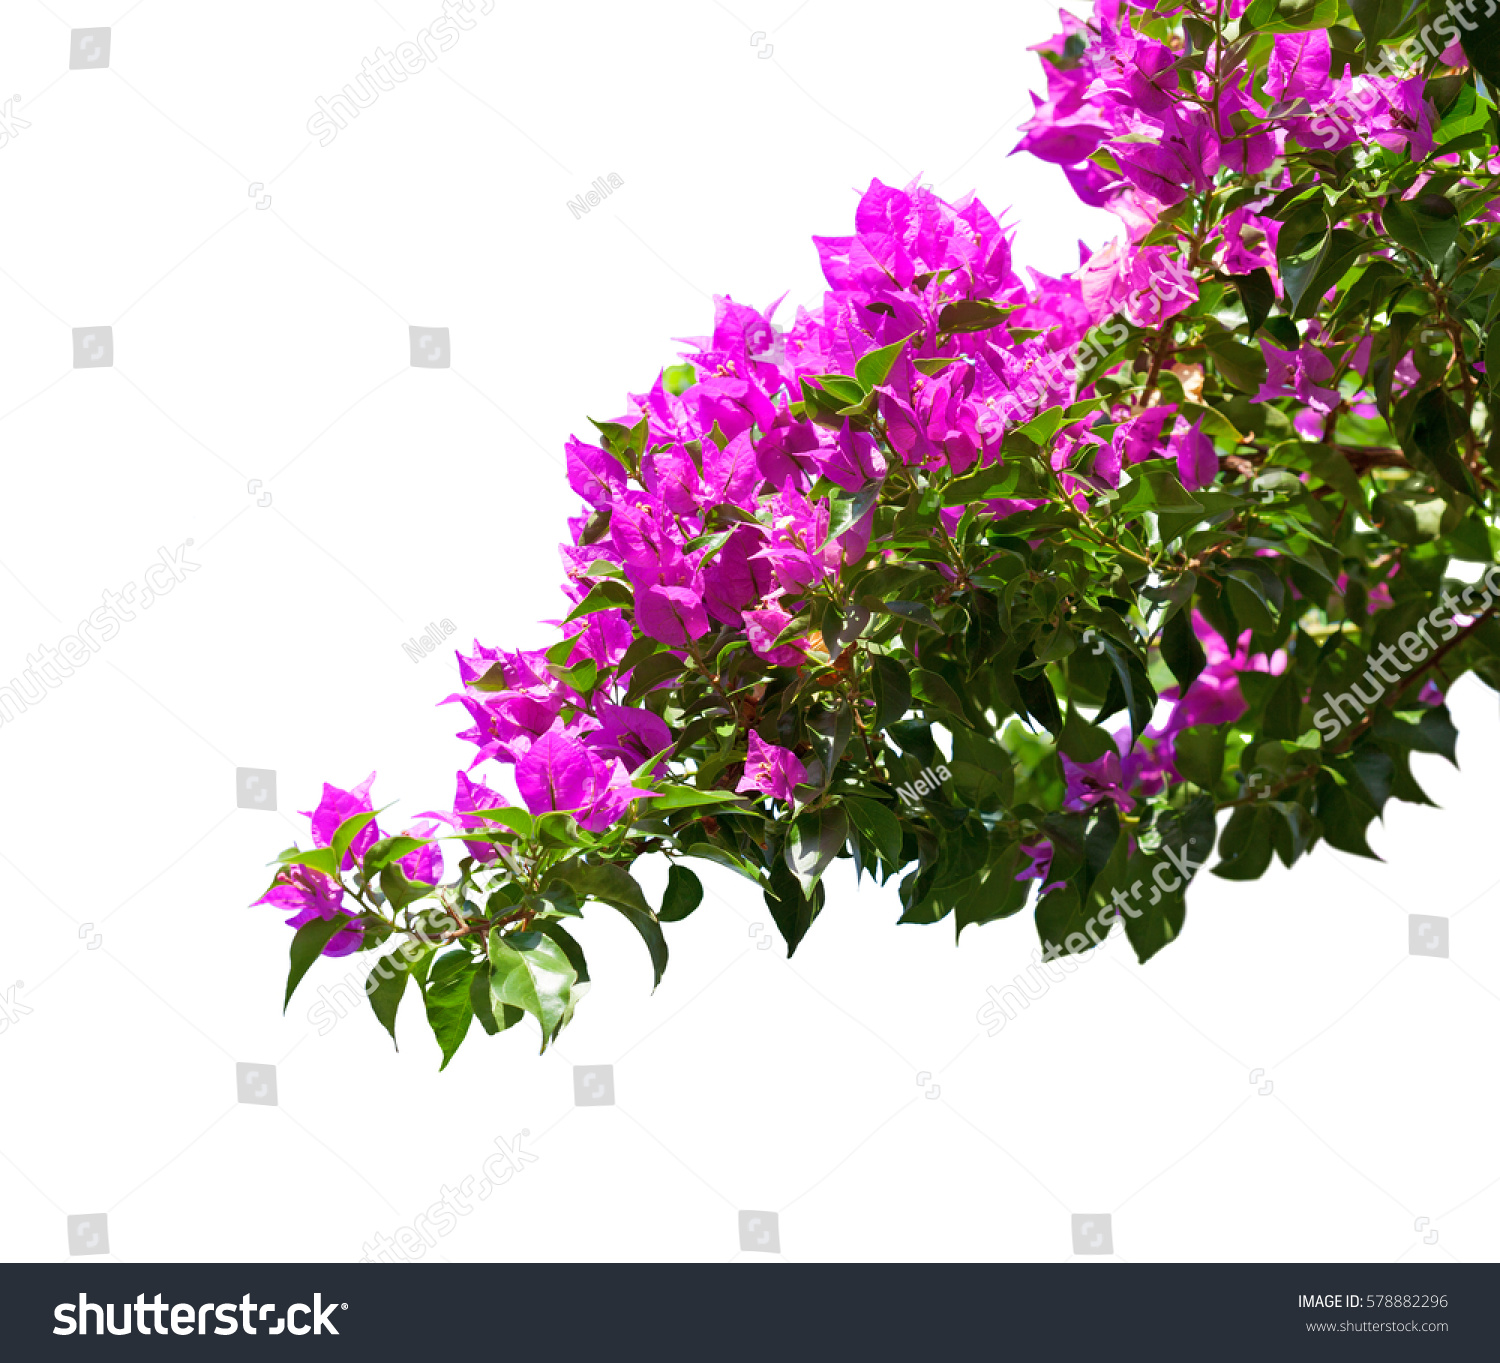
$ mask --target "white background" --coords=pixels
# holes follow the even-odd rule
[[[116,1260],[353,1260],[520,1136],[535,1159],[426,1253],[450,1259],[777,1259],[739,1252],[738,1210],[778,1211],[782,1259],[1067,1259],[1073,1213],[1110,1213],[1119,1260],[1492,1260],[1500,1201],[1494,1037],[1500,1018],[1500,898],[1494,859],[1495,697],[1471,682],[1454,695],[1467,773],[1416,759],[1440,811],[1398,807],[1374,839],[1388,866],[1330,853],[1249,886],[1203,878],[1192,894],[1185,938],[1143,969],[1118,940],[991,1037],[975,1020],[986,993],[1027,969],[1036,937],[1026,917],[974,931],[895,926],[895,897],[835,876],[826,912],[788,965],[755,892],[723,872],[695,917],[668,930],[673,961],[655,996],[639,939],[604,908],[580,927],[596,983],[561,1045],[538,1059],[533,1035],[472,1036],[447,1073],[410,998],[399,1055],[367,1012],[319,1036],[307,1010],[359,963],[320,962],[284,1019],[279,1009],[290,931],[255,899],[325,779],[348,786],[378,768],[377,797],[410,814],[451,800],[454,771],[469,760],[448,649],[414,664],[400,645],[438,619],[496,646],[537,646],[562,604],[555,547],[576,505],[560,466],[565,437],[621,410],[712,316],[711,294],[816,303],[821,287],[810,236],[850,232],[857,191],[875,177],[1016,207],[1020,260],[1059,273],[1114,234],[1112,219],[1075,205],[1059,170],[1009,153],[1056,14],[1037,0],[966,6],[797,0],[498,6],[433,65],[382,96],[324,148],[306,130],[316,101],[440,14],[439,0],[269,0],[256,6],[164,0],[5,0],[0,13],[0,94],[27,123],[0,150],[0,451],[5,473],[0,682],[185,539],[200,567],[29,711],[0,727],[0,989],[25,1008],[0,1034],[0,1257],[66,1258],[66,1215],[106,1212]],[[68,72],[69,28],[112,25],[110,68]],[[574,1109],[572,1065],[614,1065],[616,1106]],[[452,369],[410,368],[408,325],[451,328]],[[278,772],[277,814],[235,808],[237,765]],[[1408,955],[1410,913],[1451,918],[1451,959]],[[114,367],[73,370],[71,327],[113,326]],[[277,1066],[279,1107],[238,1103],[235,1062]],[[611,172],[624,186],[581,220],[565,203]]]

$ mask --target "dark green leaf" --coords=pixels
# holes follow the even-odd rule
[[[1190,610],[1182,610],[1173,615],[1168,621],[1163,631],[1160,648],[1162,656],[1184,694],[1206,665],[1206,654],[1193,629]]]
[[[873,655],[870,660],[872,683],[876,704],[873,728],[883,730],[903,718],[911,706],[912,694],[906,672],[896,660],[884,655]]]
[[[290,947],[290,965],[284,1000],[284,1012],[298,984],[335,934],[351,921],[351,916],[336,912],[331,918],[314,918],[297,930]]]
[[[663,922],[676,922],[686,918],[701,904],[704,894],[703,886],[695,873],[678,863],[674,863],[669,868],[667,886],[657,920]]]
[[[822,884],[817,885],[810,896],[804,893],[798,881],[781,856],[777,855],[771,866],[764,892],[764,900],[787,946],[788,959],[793,954],[823,906],[825,890]]]
[[[1462,220],[1455,204],[1440,194],[1424,193],[1409,201],[1391,196],[1382,211],[1381,219],[1387,233],[1397,242],[1433,265],[1441,264],[1456,247],[1462,228]]]
[[[574,861],[553,869],[552,875],[567,882],[581,895],[599,900],[621,912],[636,929],[648,946],[654,973],[653,989],[659,985],[668,961],[668,948],[657,917],[634,878],[620,866],[606,863],[589,865]]]
[[[1270,315],[1276,300],[1275,288],[1268,271],[1263,267],[1241,276],[1233,276],[1231,282],[1237,286],[1242,304],[1247,316],[1247,332],[1253,336]]]
[[[848,837],[848,821],[842,808],[826,807],[819,810],[805,812],[797,816],[786,839],[784,856],[788,867],[796,877],[804,896],[810,895],[828,866],[843,847]]]
[[[457,949],[436,958],[431,964],[424,983],[423,992],[427,1018],[440,1047],[442,1058],[440,1069],[445,1069],[466,1036],[473,1018],[473,1008],[470,996],[470,981],[475,965],[467,950]]]
[[[901,824],[896,814],[879,802],[869,798],[850,796],[844,799],[843,806],[851,822],[869,841],[887,865],[894,868],[900,865],[903,837]]]
[[[394,1044],[396,1040],[395,1022],[399,1004],[404,994],[413,963],[430,953],[434,948],[407,942],[399,949],[380,959],[372,969],[365,983],[365,989],[377,1018],[391,1036]]]

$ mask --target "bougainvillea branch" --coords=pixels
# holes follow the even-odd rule
[[[387,1029],[413,980],[447,1063],[475,1023],[491,1034],[533,1018],[544,1048],[570,1019],[589,982],[576,922],[595,903],[623,913],[643,938],[658,983],[669,955],[664,927],[697,910],[705,893],[693,865],[712,862],[755,882],[791,953],[828,904],[827,871],[838,860],[900,890],[901,923],[977,927],[1030,912],[1047,954],[1088,952],[1118,924],[1142,962],[1182,935],[1192,872],[1245,880],[1328,845],[1368,857],[1367,829],[1392,799],[1428,803],[1410,768],[1413,752],[1454,757],[1456,733],[1443,696],[1465,672],[1500,690],[1494,500],[1500,457],[1490,405],[1500,362],[1500,130],[1488,82],[1500,69],[1493,0],[1243,0],[1171,5],[1104,0],[1038,48],[1047,87],[1017,149],[1054,163],[1083,202],[1115,213],[1121,234],[1061,279],[1015,268],[1011,232],[975,197],[947,204],[925,186],[870,185],[845,236],[814,238],[828,292],[783,328],[769,311],[717,298],[712,329],[614,419],[567,443],[568,481],[583,503],[560,553],[568,612],[555,643],[512,653],[477,643],[457,660],[472,760],[450,801],[393,836],[378,825],[370,784],[324,788],[307,849],[286,851],[262,901],[292,914],[290,993],[319,956],[375,953],[366,989]],[[631,869],[647,855],[667,860],[665,897],[652,904]]]

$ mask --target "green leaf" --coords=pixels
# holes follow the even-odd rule
[[[284,1013],[296,988],[311,966],[318,958],[336,933],[353,919],[347,914],[336,913],[330,918],[315,918],[297,930],[290,947],[290,965],[284,1000]]]
[[[551,938],[561,948],[576,976],[575,981],[571,988],[559,1032],[570,1023],[578,1005],[590,989],[590,979],[586,961],[580,944],[557,922],[549,921],[536,924],[536,930]],[[524,1015],[518,1008],[516,1020]],[[511,1012],[510,1006],[506,1006],[506,1013]]]
[[[702,883],[696,874],[687,868],[675,862],[669,868],[667,886],[657,920],[663,922],[676,922],[685,919],[701,904],[704,894]]]
[[[330,848],[335,864],[341,866],[346,853],[357,836],[376,816],[376,811],[372,810],[356,814],[344,820],[336,830],[330,844]]]
[[[649,436],[649,421],[644,415],[632,428],[613,421],[600,422],[589,420],[601,432],[603,448],[621,461],[628,470],[638,464],[646,449]]]
[[[1213,851],[1216,833],[1214,799],[1202,794],[1180,812],[1168,812],[1157,824],[1162,840],[1156,852],[1139,851],[1130,860],[1124,874],[1130,906],[1121,911],[1126,934],[1141,964],[1180,937],[1185,920],[1187,887],[1197,870],[1207,863]]]
[[[1041,446],[1045,446],[1062,426],[1066,415],[1066,407],[1056,406],[1043,412],[1018,429],[1019,434]]]
[[[1343,498],[1360,511],[1367,510],[1367,501],[1364,487],[1344,454],[1325,445],[1314,445],[1305,447],[1311,458],[1311,471],[1314,476],[1333,487]]]
[[[367,880],[373,879],[380,869],[402,859],[432,842],[431,838],[419,838],[400,835],[381,839],[371,845],[363,859],[363,871]]]
[[[830,499],[830,526],[824,542],[820,549],[824,549],[864,518],[879,501],[883,484],[874,482],[851,495],[840,493]]]
[[[1217,725],[1201,725],[1181,731],[1177,736],[1174,744],[1176,764],[1183,776],[1206,790],[1216,790],[1222,781],[1226,750],[1227,730]]]
[[[934,377],[955,363],[965,363],[963,356],[918,357],[913,362],[919,372],[928,377]]]
[[[900,866],[903,841],[902,827],[898,816],[878,801],[866,797],[848,796],[843,799],[843,807],[854,826],[872,845],[886,864],[893,868]]]
[[[733,871],[758,885],[762,883],[760,874],[755,865],[736,853],[714,843],[705,841],[694,843],[684,848],[684,854],[713,862]]]
[[[611,580],[596,584],[582,601],[571,610],[564,623],[568,623],[600,611],[631,606],[634,599],[631,590],[622,582]]]
[[[894,615],[904,620],[909,620],[935,630],[941,628],[927,603],[919,601],[897,600],[874,601],[870,600],[869,604],[886,614]]]
[[[495,1007],[509,1006],[519,1008],[537,1019],[540,1026],[543,1052],[562,1026],[577,974],[561,945],[552,937],[539,931],[515,932],[505,935],[493,929],[489,939],[489,959],[492,972],[491,994]]]
[[[379,878],[381,890],[392,907],[398,910],[404,909],[418,900],[433,893],[435,886],[423,882],[410,880],[398,864],[392,863],[387,865],[380,871]]]
[[[1276,292],[1268,270],[1262,267],[1244,275],[1231,277],[1231,282],[1236,285],[1247,319],[1247,331],[1252,337],[1270,316],[1276,300]]]
[[[1340,785],[1329,773],[1325,772],[1317,777],[1315,814],[1321,826],[1323,838],[1335,849],[1373,860],[1381,860],[1370,848],[1366,839],[1366,830],[1375,817],[1375,811],[1351,795],[1348,788]]]
[[[823,906],[825,890],[819,883],[810,895],[803,892],[797,878],[787,866],[782,856],[777,855],[771,865],[763,893],[764,901],[786,944],[788,959],[792,956]]]
[[[1432,264],[1441,264],[1456,247],[1462,228],[1462,220],[1456,205],[1441,194],[1424,193],[1409,202],[1392,196],[1382,210],[1381,219],[1387,233],[1397,242]]]
[[[872,655],[870,660],[873,691],[876,704],[873,728],[883,730],[903,718],[911,707],[912,697],[911,687],[906,672],[895,659],[884,655]]]
[[[475,815],[488,821],[498,823],[515,831],[525,842],[534,841],[536,830],[535,818],[527,810],[509,807],[473,811]]]
[[[405,944],[400,948],[380,959],[372,969],[365,983],[365,989],[375,1015],[396,1043],[395,1025],[398,1008],[406,988],[413,962],[432,952],[432,946]]]
[[[838,374],[821,374],[814,376],[814,380],[823,391],[843,405],[856,405],[862,402],[866,394],[857,380]]]
[[[1012,916],[1024,908],[1031,889],[1030,880],[1017,881],[1015,877],[1020,851],[1018,843],[999,842],[985,866],[960,888],[954,905],[955,939],[960,937],[965,926],[980,926]]]
[[[495,1035],[515,1025],[525,1016],[523,1010],[512,1005],[501,1004],[497,1011],[491,986],[493,977],[493,971],[487,959],[474,970],[470,980],[469,996],[474,1018],[478,1020],[486,1034]]]
[[[654,653],[640,662],[632,671],[630,687],[626,699],[626,704],[634,704],[664,682],[681,676],[685,667],[684,662],[670,652]]]
[[[577,897],[572,887],[565,883],[552,882],[540,892],[528,892],[521,897],[521,906],[535,916],[552,918],[560,916],[581,917],[582,911],[578,904]]]
[[[1117,751],[1114,740],[1105,730],[1085,720],[1077,705],[1070,705],[1065,722],[1057,741],[1059,749],[1074,761],[1083,764],[1094,762],[1108,753]]]
[[[917,697],[927,704],[935,705],[961,721],[965,719],[964,703],[946,680],[939,674],[928,669],[919,667],[912,670],[911,677]]]
[[[1480,101],[1475,87],[1471,84],[1464,84],[1458,98],[1444,116],[1441,124],[1435,134],[1435,142],[1440,146],[1446,146],[1483,130],[1488,126],[1491,114],[1491,107]]]
[[[620,866],[609,863],[587,865],[576,861],[554,868],[551,875],[568,883],[581,895],[598,900],[621,912],[641,936],[649,950],[654,974],[653,989],[660,984],[668,959],[668,948],[657,917],[634,878]]]
[[[647,808],[652,812],[657,812],[720,805],[739,805],[744,803],[745,797],[729,791],[719,790],[702,790],[694,787],[672,786],[662,793],[660,797],[652,800]]]
[[[1265,384],[1268,370],[1264,355],[1259,348],[1243,344],[1226,335],[1206,338],[1205,345],[1223,377],[1235,387],[1249,394],[1257,394]],[[1264,320],[1263,314],[1255,325]]]
[[[1349,0],[1352,11],[1366,42],[1372,45],[1380,43],[1397,29],[1402,19],[1410,7],[1410,0]]]
[[[1172,470],[1147,463],[1138,466],[1107,500],[1112,515],[1131,518],[1145,511],[1178,511],[1200,513],[1205,509],[1185,489]]]
[[[864,393],[868,394],[876,387],[884,383],[908,342],[920,333],[914,332],[900,340],[864,355],[856,363],[856,378]]]
[[[1330,27],[1337,22],[1339,11],[1339,0],[1269,0],[1256,0],[1243,18],[1242,29],[1253,27],[1264,33],[1297,33]],[[1263,13],[1270,17],[1256,23],[1253,16]]]
[[[1163,631],[1160,648],[1162,656],[1184,694],[1206,665],[1206,654],[1193,629],[1190,610],[1181,610],[1170,617]]]
[[[787,837],[784,852],[786,864],[795,876],[804,896],[811,894],[828,866],[843,847],[848,837],[848,820],[842,808],[826,807],[815,811],[807,811],[797,816]]]
[[[1288,299],[1293,305],[1291,316],[1295,319],[1311,317],[1327,292],[1343,277],[1362,249],[1374,244],[1348,229],[1335,229],[1325,233],[1306,235],[1281,257],[1281,275]],[[1285,230],[1282,235],[1283,245],[1287,234]]]
[[[1128,712],[1133,738],[1138,738],[1148,726],[1158,697],[1141,661],[1133,650],[1127,650],[1106,635],[1099,636],[1113,671],[1104,703],[1094,721],[1101,725],[1109,718],[1123,710]]]
[[[1474,67],[1484,79],[1492,95],[1500,90],[1500,29],[1492,23],[1480,22],[1473,32],[1465,31],[1461,38],[1463,49]]]
[[[330,877],[338,878],[341,858],[336,858],[331,848],[317,848],[304,851],[293,848],[283,854],[276,860],[283,865],[303,865]]]
[[[1416,454],[1427,460],[1449,486],[1477,500],[1479,492],[1467,467],[1453,449],[1467,428],[1467,420],[1463,411],[1442,388],[1432,388],[1418,400],[1413,411],[1411,428],[1401,443],[1409,456]]]
[[[690,362],[666,366],[662,372],[663,384],[667,391],[676,396],[680,396],[696,383],[696,371]]]
[[[1236,809],[1226,825],[1220,838],[1219,849],[1221,860],[1213,869],[1213,875],[1230,880],[1251,880],[1260,878],[1270,866],[1273,854],[1273,825],[1277,815],[1263,805],[1246,805]]]
[[[427,1018],[442,1053],[440,1070],[445,1069],[466,1036],[474,1015],[470,994],[470,979],[475,963],[466,949],[456,949],[434,959],[426,975],[423,992]]]
[[[1043,958],[1049,961],[1060,955],[1083,955],[1104,939],[1105,933],[1094,913],[1084,902],[1077,887],[1070,884],[1053,890],[1040,898],[1035,911],[1035,921],[1043,949]]]
[[[1003,498],[1028,498],[1044,493],[1046,489],[1033,462],[1024,456],[1017,455],[1007,458],[1001,466],[986,466],[948,483],[941,491],[942,503],[946,506],[969,504]]]

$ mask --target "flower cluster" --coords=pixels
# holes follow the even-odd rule
[[[396,836],[377,828],[370,784],[326,788],[311,818],[312,848],[285,852],[264,902],[293,915],[293,987],[311,960],[410,939],[371,976],[371,1003],[387,1028],[410,978],[448,1060],[474,1020],[491,1033],[533,1017],[546,1045],[568,1021],[589,979],[570,921],[595,901],[623,912],[647,944],[658,981],[668,956],[661,925],[693,913],[705,893],[688,861],[710,861],[756,881],[791,952],[823,908],[833,861],[898,884],[904,922],[978,925],[1019,913],[1034,888],[1036,929],[1049,950],[1069,950],[1115,886],[1149,875],[1155,859],[1221,852],[1216,875],[1250,879],[1325,842],[1369,856],[1364,830],[1393,798],[1422,801],[1410,754],[1453,752],[1444,693],[1467,670],[1500,690],[1500,626],[1488,601],[1387,691],[1329,738],[1314,708],[1427,615],[1453,561],[1489,561],[1493,547],[1492,330],[1500,313],[1500,146],[1463,44],[1431,44],[1422,11],[1285,0],[1209,0],[1174,7],[1103,0],[1038,47],[1047,83],[1018,148],[1057,165],[1082,202],[1114,212],[1122,232],[1060,278],[1017,267],[1011,228],[973,195],[949,204],[923,184],[870,184],[848,235],[813,238],[827,291],[791,318],[717,297],[712,325],[616,417],[567,442],[567,481],[582,503],[560,552],[566,612],[549,647],[511,652],[476,642],[458,657],[458,704],[473,753],[450,802]],[[1142,961],[1181,935],[1185,884],[1124,926]],[[669,859],[666,896],[653,907],[629,868],[650,853]],[[449,882],[438,846],[445,838],[463,848]]]

